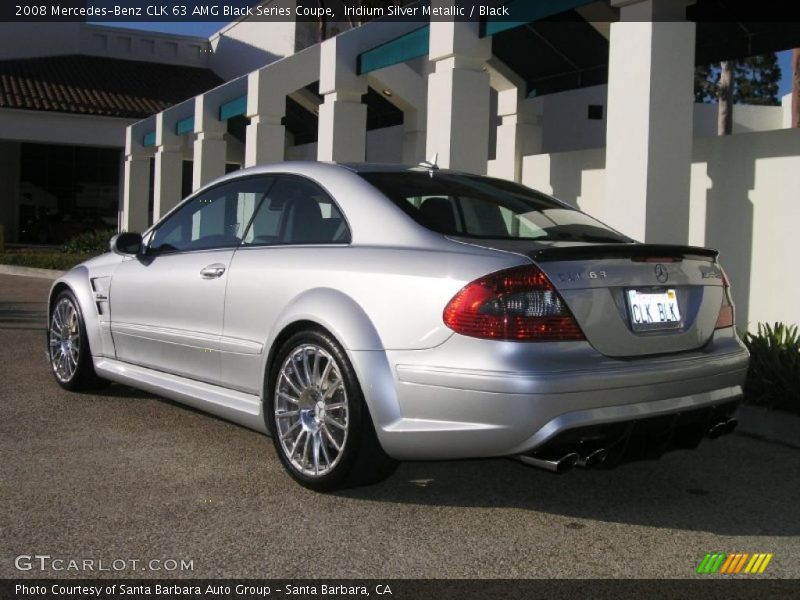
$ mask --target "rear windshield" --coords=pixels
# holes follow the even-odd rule
[[[589,216],[550,197],[515,183],[486,177],[436,172],[407,172],[361,172],[361,176],[380,191],[421,225],[438,232],[455,236],[494,239],[518,239],[623,243],[632,241]]]

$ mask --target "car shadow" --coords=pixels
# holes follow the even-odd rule
[[[712,442],[706,441],[696,451],[673,451],[657,461],[644,461],[626,464],[610,470],[575,470],[560,476],[526,466],[512,459],[495,459],[401,463],[395,474],[379,484],[334,493],[338,497],[361,501],[436,507],[488,508],[495,507],[556,515],[576,520],[563,524],[569,529],[584,529],[592,525],[581,520],[703,532],[727,536],[800,536],[800,491],[796,467],[800,458],[800,450],[735,434]],[[120,384],[114,384],[93,394],[108,399],[153,399],[183,411],[199,414],[251,435],[260,434],[181,403]],[[514,518],[525,519],[524,511]]]
[[[668,454],[658,461],[645,461],[623,465],[611,470],[575,470],[564,475],[556,475],[528,467],[512,459],[403,463],[392,477],[383,483],[340,493],[342,497],[379,502],[476,508],[499,507],[554,514],[570,518],[739,536],[800,536],[800,495],[796,468],[800,454],[797,450],[735,435],[701,446],[694,452],[681,451]],[[586,523],[575,522],[566,525],[577,530],[586,527]]]

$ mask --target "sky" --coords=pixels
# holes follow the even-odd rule
[[[131,28],[143,30],[165,32],[186,35],[191,35],[203,37],[208,37],[223,27],[227,23],[221,22],[122,22],[113,24],[114,26]],[[791,50],[778,53],[779,61],[782,71],[782,79],[780,85],[779,98],[791,92]]]

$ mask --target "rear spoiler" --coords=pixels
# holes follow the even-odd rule
[[[532,251],[527,255],[539,262],[585,260],[608,258],[616,258],[637,260],[658,259],[663,262],[687,259],[694,260],[704,260],[715,262],[719,252],[714,249],[690,246],[651,244],[601,244],[552,247]]]

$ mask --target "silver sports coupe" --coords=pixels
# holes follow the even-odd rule
[[[250,168],[230,174],[194,193],[144,233],[122,233],[111,239],[111,252],[77,266],[55,282],[49,296],[48,355],[56,381],[67,390],[87,390],[108,382],[122,383],[179,401],[270,435],[285,468],[299,483],[319,491],[375,482],[389,475],[399,460],[510,457],[557,473],[579,467],[608,467],[633,459],[657,457],[669,449],[696,447],[701,440],[732,431],[749,357],[736,334],[729,284],[713,249],[638,243],[564,203],[517,183],[435,168],[297,162]]]

